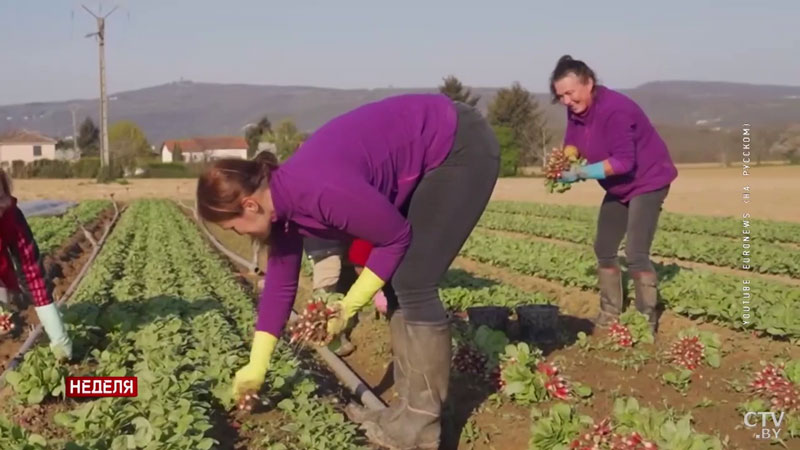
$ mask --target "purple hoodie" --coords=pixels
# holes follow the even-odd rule
[[[392,97],[362,106],[328,122],[307,139],[297,152],[274,172],[270,184],[276,217],[273,225],[264,288],[259,302],[256,329],[278,337],[288,319],[296,295],[305,235],[326,239],[342,239],[361,238],[375,245],[365,265],[384,281],[389,280],[405,254],[411,238],[412,230],[401,210],[422,177],[445,160],[453,144],[457,121],[456,111],[451,99],[442,95],[412,94]]]
[[[622,94],[602,86],[597,86],[593,102],[587,111],[578,116],[568,110],[564,145],[574,145],[582,156],[591,164],[608,159],[614,173],[603,180],[599,180],[600,185],[610,194],[628,203],[634,196],[660,189],[670,184],[677,176],[677,170],[672,161],[666,145],[650,122],[642,109],[633,101]]]

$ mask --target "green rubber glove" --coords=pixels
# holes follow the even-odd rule
[[[233,385],[233,392],[234,398],[239,399],[241,395],[248,391],[258,391],[263,384],[270,364],[270,360],[278,340],[278,338],[266,332],[260,331],[255,331],[249,363],[240,369],[235,375]]]
[[[370,269],[365,267],[342,301],[336,303],[336,308],[340,311],[337,315],[328,321],[327,330],[330,337],[340,334],[346,327],[348,320],[355,315],[368,304],[371,302],[374,295],[386,284],[383,280],[372,272]]]
[[[62,319],[56,306],[53,302],[49,304],[35,308],[37,315],[45,330],[50,340],[50,348],[56,358],[60,360],[68,360],[72,358],[72,343],[65,331]]]

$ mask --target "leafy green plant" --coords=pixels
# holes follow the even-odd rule
[[[534,407],[531,412],[532,426],[528,449],[533,450],[566,450],[573,439],[578,436],[582,429],[592,425],[593,421],[591,417],[584,415],[579,415],[573,406],[563,403],[558,403],[550,407],[546,415]]]
[[[662,375],[662,380],[667,384],[673,387],[680,392],[684,393],[688,391],[692,376],[692,370],[683,369],[676,371],[668,372]]]
[[[26,404],[39,404],[48,396],[63,396],[65,392],[65,377],[68,373],[67,369],[53,362],[52,356],[48,348],[41,346],[33,349],[26,353],[22,363],[14,370],[7,373],[6,378],[20,401]]]
[[[0,415],[0,448],[6,449],[29,450],[47,450],[47,442],[41,435],[32,433],[12,423]]]
[[[657,442],[658,448],[671,449],[689,449],[722,450],[722,443],[718,437],[702,434],[693,429],[691,425],[691,415],[687,414],[679,418],[673,417],[671,413],[650,408],[641,407],[635,398],[619,398],[614,402],[613,415],[613,421],[616,425],[614,430],[621,433],[639,432],[644,438]]]

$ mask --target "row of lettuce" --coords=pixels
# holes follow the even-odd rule
[[[41,253],[48,254],[59,247],[79,229],[80,225],[87,225],[96,218],[103,211],[111,207],[111,202],[107,200],[87,200],[70,209],[64,215],[48,217],[34,217],[27,219],[30,227]]]
[[[788,284],[770,280],[738,277],[709,271],[688,269],[674,264],[666,265],[657,264],[656,269],[660,282],[660,296],[668,308],[680,314],[717,322],[731,328],[742,330],[755,330],[767,335],[790,338],[796,341],[800,336],[800,289]],[[545,242],[501,236],[486,230],[476,230],[470,237],[460,253],[468,258],[524,274],[558,282],[565,286],[589,290],[596,290],[596,262],[594,254],[586,249]],[[628,279],[627,292],[633,292],[632,283]]]
[[[735,269],[749,270],[759,273],[787,276],[800,279],[800,259],[797,248],[792,248],[781,244],[769,243],[762,240],[762,231],[754,228],[752,235],[741,235],[751,240],[738,242],[718,236],[699,234],[693,234],[683,231],[659,230],[654,239],[651,250],[653,255]],[[583,221],[554,217],[535,217],[519,214],[512,214],[489,211],[481,217],[480,226],[489,229],[515,232],[579,244],[593,245],[596,225],[593,221]]]
[[[753,235],[757,236],[759,242],[785,243],[800,244],[800,224],[796,223],[758,219],[747,217],[718,217],[683,214],[663,211],[659,219],[659,229],[689,234],[704,235],[741,239],[746,222]],[[595,222],[598,215],[598,208],[587,206],[533,203],[525,202],[494,201],[486,208],[489,212],[517,214],[531,217],[565,219],[578,222]]]
[[[32,448],[114,448],[201,449],[216,448],[229,437],[228,414],[235,406],[231,391],[232,374],[246,362],[253,321],[252,297],[233,278],[228,267],[209,248],[194,225],[169,201],[148,200],[134,203],[124,214],[63,314],[70,333],[74,337],[77,365],[68,370],[74,374],[101,376],[138,376],[138,397],[129,398],[104,398],[80,402],[63,399],[66,367],[54,366],[45,345],[34,348],[8,379],[14,390],[14,401],[21,404],[44,403],[63,411],[53,417],[58,429],[25,431],[14,425],[2,432],[0,447],[28,445]],[[268,375],[266,402],[280,411],[284,426],[261,430],[247,448],[281,448],[358,448],[356,430],[325,399],[317,397],[317,384],[286,345],[280,344]]]

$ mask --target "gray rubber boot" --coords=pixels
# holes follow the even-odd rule
[[[598,287],[600,291],[600,311],[595,321],[595,325],[599,327],[604,327],[608,326],[618,318],[622,312],[623,302],[622,279],[619,267],[612,268],[598,268]]]
[[[438,323],[406,323],[408,350],[407,358],[408,376],[407,396],[402,407],[393,414],[381,416],[378,422],[367,422],[362,425],[371,442],[393,450],[420,449],[439,449],[442,432],[441,420],[443,407],[448,395],[451,355],[451,336],[449,320]]]
[[[658,302],[658,281],[657,274],[653,272],[636,272],[632,274],[634,282],[635,292],[635,306],[637,310],[648,317],[648,321],[650,325],[651,331],[655,336],[657,328],[658,318],[657,306]]]
[[[386,409],[375,411],[354,403],[348,404],[345,409],[346,414],[351,421],[360,424],[367,422],[367,421],[378,422],[383,415],[390,415],[394,413],[405,404],[406,400],[408,380],[406,375],[408,370],[404,366],[406,358],[407,350],[405,323],[402,310],[398,309],[392,314],[389,322],[390,334],[393,356],[393,373],[394,389],[397,394],[395,401]]]

